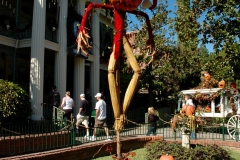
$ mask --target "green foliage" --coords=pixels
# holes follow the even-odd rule
[[[126,91],[127,88],[132,78],[132,75],[131,74],[121,73],[120,77],[121,77],[120,89],[121,91],[120,96],[120,100],[123,101]],[[134,96],[131,102],[131,109],[140,107],[146,105],[146,104],[145,100],[144,95],[139,94],[134,94]],[[139,83],[136,89],[136,93],[138,92],[138,91],[141,87],[141,83]]]
[[[152,10],[151,25],[153,29],[156,53],[155,61],[151,65],[146,67],[143,64],[149,63],[149,57],[145,58],[150,54],[146,49],[147,34],[147,28],[144,19],[137,17],[140,21],[141,27],[136,35],[134,48],[139,50],[139,53],[135,53],[142,70],[141,84],[145,88],[151,87],[158,91],[161,91],[161,97],[164,98],[171,96],[176,98],[180,90],[195,88],[201,81],[201,71],[208,71],[212,77],[219,81],[223,79],[228,83],[234,82],[236,79],[240,79],[240,65],[238,65],[240,61],[240,47],[239,42],[240,32],[239,25],[240,21],[239,17],[240,9],[240,2],[231,0],[215,0],[211,1],[207,0],[176,0],[177,10],[176,17],[170,17],[169,14],[173,12],[167,7],[167,1],[158,1],[158,5],[156,9]],[[212,43],[216,52],[209,53],[204,44]],[[126,73],[132,73],[131,68],[126,63],[122,70]],[[205,19],[202,24],[199,20]],[[176,33],[177,35],[177,43],[176,40]]]
[[[20,87],[16,84],[0,79],[0,113],[3,118],[10,118],[18,120],[21,119],[25,119],[30,118],[28,117],[32,115],[32,111],[31,106],[29,100],[29,95]]]
[[[225,54],[224,60],[227,64],[231,69],[234,74],[234,79],[240,79],[240,68],[238,64],[240,60],[239,56],[240,50],[239,40],[240,34],[240,27],[239,29],[240,23],[240,1],[230,0],[211,0],[213,1],[205,0],[192,0],[192,10],[197,18],[205,19],[199,28],[199,35],[202,35],[200,40],[203,44],[212,43],[217,53],[221,52]]]
[[[230,64],[229,60],[226,55],[226,54],[222,52],[222,53],[218,54],[214,53],[211,53],[208,57],[208,61],[202,64],[202,70],[204,71],[208,71],[212,77],[219,81],[223,79],[224,80],[227,82],[233,82],[234,73],[233,68]]]
[[[178,4],[178,9],[176,13],[177,16],[175,22],[175,28],[177,32],[178,36],[178,43],[192,50],[194,50],[197,48],[198,42],[198,30],[200,26],[197,20],[196,14],[191,10],[190,5],[190,0],[176,0],[177,6]]]
[[[207,0],[194,0],[193,3],[192,7],[195,14],[200,15],[198,16],[205,14],[205,19],[203,23],[201,29],[202,34],[203,32],[203,42],[209,42],[214,43],[215,50],[216,49],[220,49],[222,48],[224,44],[232,44],[240,40],[238,40],[240,33],[239,24],[240,26],[240,20],[239,18],[240,14],[239,9],[240,11],[240,3],[239,1],[229,0],[215,0],[211,1]]]
[[[217,145],[197,145],[192,148],[189,149],[185,147],[182,147],[181,144],[175,143],[171,143],[164,141],[158,141],[160,142],[156,142],[149,146],[147,148],[148,153],[147,158],[149,160],[156,160],[164,154],[169,154],[173,156],[175,160],[222,160],[222,159],[226,160],[230,160],[230,156],[228,152],[224,149],[220,147]]]

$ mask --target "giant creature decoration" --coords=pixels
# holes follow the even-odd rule
[[[152,29],[150,23],[149,18],[147,14],[143,12],[134,10],[141,4],[142,0],[110,0],[110,4],[104,4],[90,3],[86,9],[82,19],[81,25],[78,32],[77,42],[78,44],[78,52],[80,49],[87,56],[88,54],[86,50],[90,46],[88,43],[89,36],[88,31],[86,27],[86,23],[89,15],[93,8],[100,8],[114,11],[114,27],[115,31],[113,43],[113,47],[112,53],[110,57],[108,68],[108,77],[110,93],[114,114],[115,120],[114,127],[115,131],[119,131],[123,129],[126,119],[125,115],[128,108],[135,92],[140,76],[141,72],[140,68],[132,52],[132,49],[125,36],[124,23],[126,12],[137,15],[142,16],[146,19],[146,23],[148,27],[148,34],[149,36],[147,42],[147,46],[151,59],[148,64],[149,64],[153,61],[155,53],[155,47],[152,33]],[[119,62],[121,58],[121,54],[122,48],[124,48],[127,58],[134,72],[133,76],[126,91],[124,99],[122,105],[120,103],[119,74],[120,76],[119,66]],[[155,8],[157,4],[157,0],[153,0],[153,4],[148,8],[151,9]]]

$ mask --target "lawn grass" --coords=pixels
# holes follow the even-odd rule
[[[228,151],[229,151],[231,156],[231,160],[239,160],[240,158],[240,149],[239,148],[227,147],[223,147]]]
[[[142,149],[137,149],[132,151],[136,153],[136,156],[132,157],[128,157],[132,160],[146,160],[146,149],[144,148],[140,148]],[[223,147],[228,151],[229,151],[231,156],[231,160],[239,160],[240,158],[239,159],[240,155],[240,150],[239,148]],[[112,160],[112,158],[109,154],[109,156],[106,156],[93,159],[91,160]]]
[[[131,156],[128,157],[132,160],[146,160],[146,149],[144,148],[140,148],[142,149],[137,149],[132,151],[136,153],[137,154],[133,157],[129,157]],[[93,159],[90,160],[112,160],[112,158],[109,154],[109,156],[100,157]]]

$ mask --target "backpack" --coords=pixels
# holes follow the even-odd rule
[[[51,92],[51,98],[50,96],[51,100],[51,104],[55,106],[59,106],[60,104],[60,94],[58,92],[54,91]]]

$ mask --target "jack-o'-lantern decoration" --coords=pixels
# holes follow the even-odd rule
[[[165,154],[167,155],[162,155],[159,160],[174,160],[173,156],[171,155]]]
[[[221,105],[219,104],[215,109],[216,114],[217,113],[220,113],[221,111]]]
[[[202,106],[201,105],[197,105],[196,111],[201,111],[202,110]]]
[[[227,83],[223,80],[221,80],[220,82],[219,80],[218,87],[221,88],[225,88],[226,84]]]
[[[185,113],[186,116],[190,116],[193,115],[195,110],[193,106],[191,105],[184,105],[181,111],[183,116]]]
[[[148,34],[148,39],[146,42],[146,48],[148,48],[148,53],[147,57],[151,57],[150,61],[146,64],[151,64],[155,58],[156,54],[155,46],[151,24],[149,18],[147,14],[141,11],[134,10],[141,4],[142,0],[110,0],[110,4],[103,4],[91,2],[88,5],[85,11],[78,31],[77,44],[77,52],[83,52],[87,58],[88,54],[87,49],[91,47],[88,41],[90,36],[86,27],[87,22],[89,21],[88,17],[91,12],[93,8],[99,8],[113,11],[113,18],[114,23],[113,27],[115,31],[113,41],[112,52],[110,56],[108,67],[108,81],[110,94],[113,110],[115,120],[114,124],[114,128],[117,134],[117,151],[118,159],[122,158],[121,157],[121,151],[120,132],[124,127],[124,125],[127,121],[126,117],[126,113],[130,105],[135,92],[137,87],[137,83],[140,81],[141,70],[135,56],[132,52],[132,49],[125,35],[125,21],[126,13],[130,13],[136,15],[144,17],[146,21],[147,30]],[[122,102],[120,102],[120,87],[119,83],[120,77],[120,62],[122,55],[123,49],[128,61],[134,72],[133,76],[126,91]],[[157,0],[152,0],[152,5],[148,9],[153,10],[157,5]]]
[[[205,72],[204,75],[205,80],[208,81],[212,78],[211,77],[209,73],[207,72]]]
[[[122,130],[126,122],[125,118],[125,114],[128,108],[133,97],[133,95],[136,90],[137,84],[140,78],[141,70],[132,52],[132,49],[126,38],[125,33],[126,33],[124,28],[125,22],[124,20],[127,12],[133,14],[144,17],[146,21],[148,34],[148,40],[146,41],[146,45],[148,49],[148,56],[151,57],[150,61],[147,63],[149,64],[153,61],[156,53],[151,24],[149,18],[147,14],[141,11],[134,10],[141,4],[142,0],[110,0],[110,4],[101,4],[90,2],[87,7],[83,16],[81,24],[78,31],[77,44],[77,52],[81,52],[87,56],[88,56],[87,50],[90,46],[88,42],[90,37],[88,33],[88,29],[85,27],[88,21],[88,16],[91,12],[93,8],[98,8],[110,10],[114,11],[114,28],[115,32],[113,40],[112,52],[110,56],[108,67],[108,76],[109,88],[113,109],[115,120],[114,127],[116,131]],[[133,77],[126,91],[125,96],[123,102],[120,103],[119,80],[119,65],[123,48],[134,73]],[[152,9],[156,7],[157,3],[157,0],[153,0],[151,5],[148,9]]]
[[[211,113],[211,108],[209,104],[205,107],[205,112],[209,113],[210,111]]]
[[[236,88],[236,83],[233,82],[230,84],[230,88]]]

